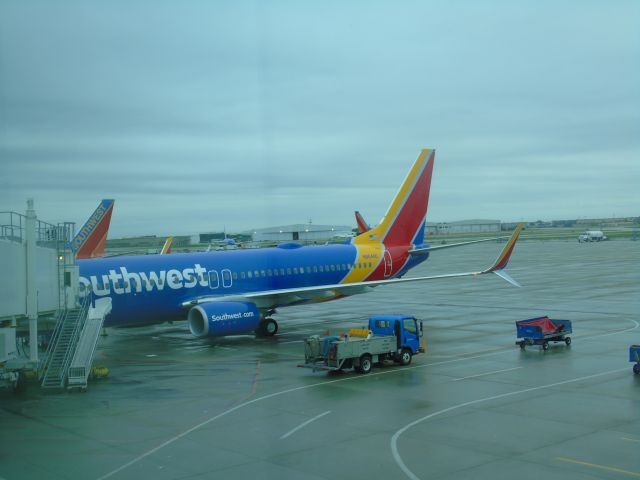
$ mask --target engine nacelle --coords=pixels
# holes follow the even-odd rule
[[[205,337],[216,337],[221,336],[243,334],[254,331],[257,328],[261,318],[259,311],[254,303],[242,302],[222,302],[216,302],[204,303],[191,308],[188,314],[188,322],[191,333],[195,336],[200,338]]]

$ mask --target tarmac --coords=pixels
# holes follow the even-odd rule
[[[280,334],[265,339],[243,336],[201,340],[192,338],[183,322],[138,329],[109,330],[109,336],[100,339],[94,364],[109,367],[109,377],[90,383],[87,393],[44,394],[35,386],[20,394],[0,393],[0,478],[5,479],[304,479],[540,479],[617,479],[640,478],[640,375],[633,374],[628,352],[630,344],[640,344],[640,274],[638,268],[640,242],[624,240],[580,245],[577,241],[524,241],[518,243],[507,271],[523,286],[515,288],[495,275],[379,287],[374,292],[327,303],[279,310]],[[303,361],[302,338],[328,330],[333,334],[366,324],[369,314],[407,312],[423,320],[428,352],[414,357],[411,365],[376,367],[368,376],[355,373],[329,374],[296,367]],[[503,245],[490,243],[437,252],[407,276],[477,270],[490,265]],[[549,350],[516,347],[515,321],[543,315],[573,321],[572,345],[552,344]]]

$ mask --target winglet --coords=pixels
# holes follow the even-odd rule
[[[522,223],[517,226],[506,245],[492,266],[481,273],[495,273],[504,279],[516,286],[521,286],[504,271],[505,266],[506,267],[511,256],[520,233],[523,227]]]

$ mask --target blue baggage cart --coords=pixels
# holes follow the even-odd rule
[[[518,340],[515,345],[519,345],[522,350],[528,345],[540,345],[545,352],[549,347],[549,342],[564,342],[568,347],[571,343],[571,337],[567,335],[572,333],[572,325],[570,320],[551,319],[547,316],[518,321],[516,321],[517,333]]]
[[[636,374],[640,374],[640,345],[631,345],[629,351],[629,361],[632,362],[636,362],[633,366],[633,372]]]

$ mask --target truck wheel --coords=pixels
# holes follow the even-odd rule
[[[400,356],[400,364],[404,366],[408,365],[410,364],[412,359],[412,355],[411,351],[407,348],[404,348]]]
[[[520,349],[524,350],[525,348],[525,342],[523,341],[521,341],[518,343],[520,347]]]
[[[546,341],[542,343],[542,349],[545,351],[547,351],[549,347],[549,345],[547,341]]]
[[[640,364],[636,364],[633,366],[633,370],[634,374],[640,374]]]
[[[360,364],[359,371],[364,374],[368,374],[371,371],[372,367],[372,360],[371,355],[367,354],[363,354],[360,358]]]
[[[570,337],[566,337],[564,340],[566,345],[568,346],[571,345],[571,339]]]

